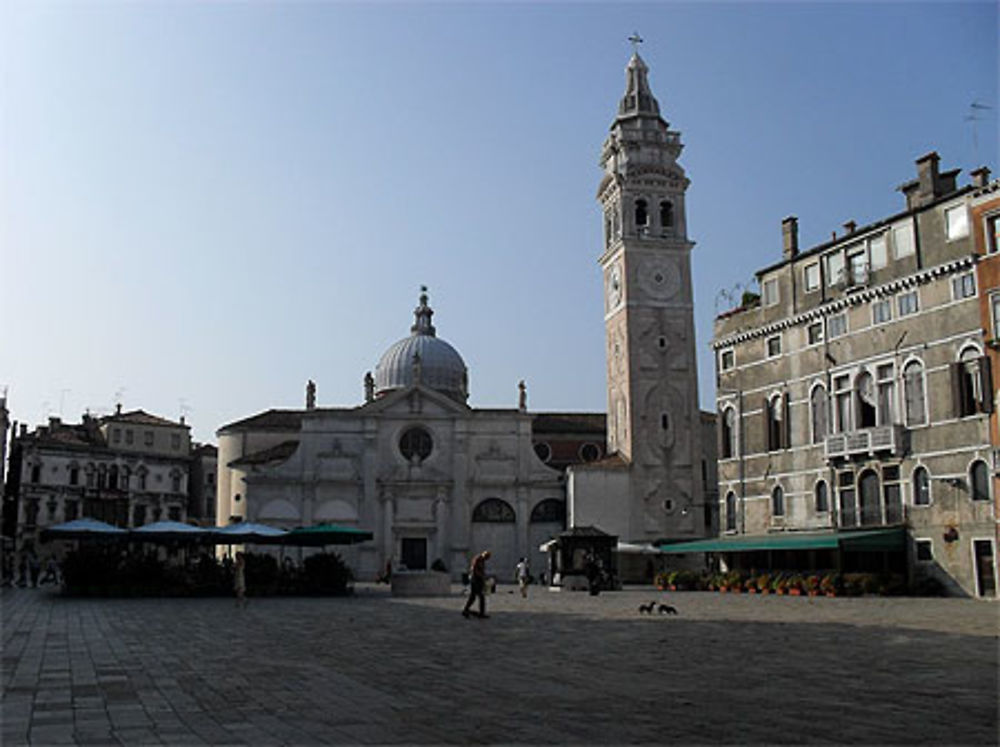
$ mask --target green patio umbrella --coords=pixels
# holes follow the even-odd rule
[[[325,523],[307,527],[301,527],[290,531],[281,538],[280,542],[285,545],[300,546],[348,545],[371,540],[373,536],[372,532],[356,528]]]

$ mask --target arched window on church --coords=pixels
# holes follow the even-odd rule
[[[673,204],[669,201],[660,201],[660,219],[661,227],[665,229],[673,228],[674,223]]]
[[[474,508],[471,521],[476,522],[511,523],[515,521],[515,514],[514,510],[509,503],[498,498],[490,498],[481,502]]]
[[[638,199],[635,203],[635,223],[637,228],[642,228],[648,226],[649,219],[648,212],[648,205],[646,199]]]
[[[563,524],[565,520],[565,502],[555,499],[545,499],[537,504],[532,510],[530,518],[530,523],[558,523]]]

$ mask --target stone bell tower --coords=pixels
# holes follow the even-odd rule
[[[630,531],[633,537],[684,537],[700,531],[702,498],[701,451],[690,254],[694,245],[687,236],[685,195],[689,182],[677,160],[683,148],[679,133],[670,129],[650,88],[646,65],[636,50],[627,64],[625,91],[601,153],[600,164],[605,172],[596,195],[603,212],[603,252],[599,259],[603,274],[608,388],[607,448],[630,465]]]

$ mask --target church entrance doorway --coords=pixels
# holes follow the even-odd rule
[[[401,539],[401,563],[408,570],[427,570],[427,539],[422,537],[405,537]]]

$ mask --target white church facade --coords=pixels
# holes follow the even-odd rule
[[[437,335],[426,293],[421,294],[410,333],[389,348],[365,380],[365,401],[356,407],[317,408],[311,381],[303,410],[270,410],[219,428],[217,522],[247,520],[293,528],[327,521],[373,531],[375,540],[343,551],[359,579],[373,579],[387,564],[419,570],[442,563],[457,579],[475,552],[491,549],[491,573],[510,579],[519,556],[528,556],[536,570],[546,566],[538,546],[568,526],[594,525],[627,541],[701,537],[713,531],[704,485],[714,488],[714,420],[698,408],[690,266],[683,200],[688,181],[675,160],[681,148],[678,134],[669,130],[648,87],[646,67],[637,53],[628,64],[626,93],[601,158],[606,173],[599,192],[605,218],[604,271],[608,366],[608,419],[601,413],[529,413],[523,383],[517,409],[482,409],[468,406],[469,373],[458,351]]]

